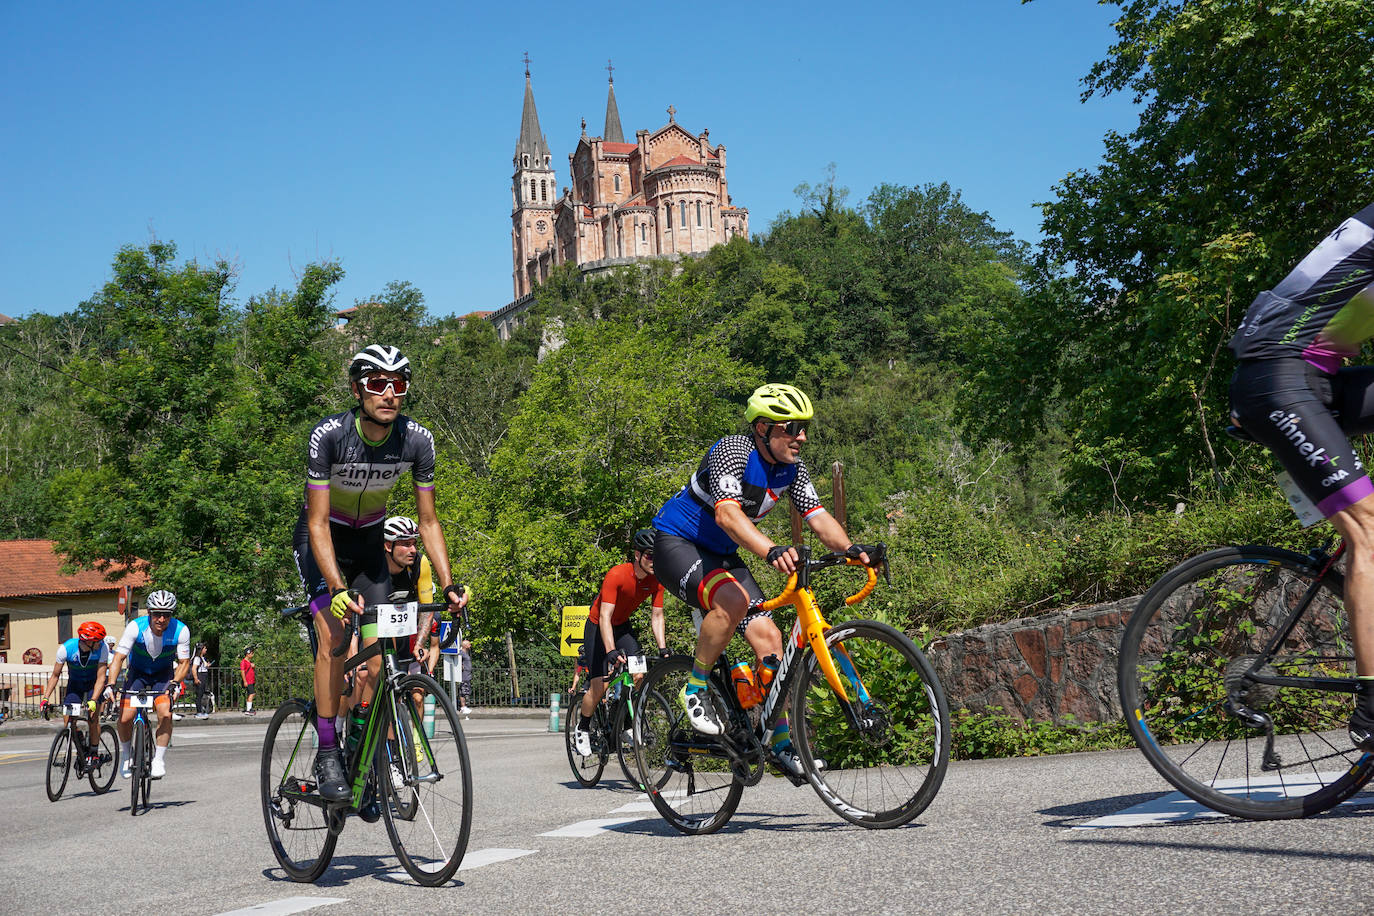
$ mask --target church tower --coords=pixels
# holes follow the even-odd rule
[[[526,295],[546,277],[552,262],[554,204],[556,200],[556,186],[550,149],[540,128],[531,85],[528,54],[525,58],[525,91],[520,133],[514,155],[512,233],[514,291],[516,300]]]

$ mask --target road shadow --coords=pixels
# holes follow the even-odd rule
[[[1135,807],[1175,795],[1182,799],[1182,794],[1172,791],[1160,791],[1119,796],[1039,809],[1038,813],[1048,816],[1043,826],[1061,829],[1079,827],[1101,817],[1124,813]],[[1103,826],[1105,830],[1170,828],[1181,829],[1230,823],[1237,824],[1255,823],[1254,819],[1243,818],[1213,811],[1188,799],[1187,805],[1195,805],[1199,813],[1152,822]],[[1338,806],[1307,818],[1311,820],[1326,818],[1365,818],[1374,816],[1374,793],[1361,793]]]
[[[184,806],[198,804],[197,800],[191,799],[185,800],[156,800],[152,801],[148,809],[140,812],[139,817],[141,817],[161,809],[179,808]],[[126,812],[129,810],[129,805],[125,804],[120,810]]]
[[[736,813],[726,825],[716,831],[716,835],[728,835],[750,833],[757,831],[784,833],[797,833],[809,835],[849,830],[865,830],[858,825],[839,819],[816,820],[811,814],[744,814]],[[608,826],[606,830],[630,835],[653,836],[687,837],[662,819],[650,813],[644,819]],[[917,821],[896,829],[925,827],[923,823]]]
[[[1129,847],[1145,849],[1188,851],[1221,854],[1249,854],[1289,860],[1296,858],[1324,861],[1339,861],[1357,863],[1374,863],[1374,853],[1302,849],[1285,846],[1268,847],[1225,843],[1178,843],[1161,840],[1155,841],[1137,838],[1107,837],[1098,833],[1079,838],[1074,842],[1117,847]],[[1217,820],[1210,818],[1207,822],[1215,826]],[[1184,826],[1180,824],[1162,826]]]
[[[381,857],[365,855],[340,856],[335,855],[322,875],[311,883],[311,887],[324,889],[329,888],[337,889],[346,888],[356,881],[370,879],[400,885],[419,886],[394,857]],[[272,882],[297,883],[279,867],[262,869],[262,876]],[[455,875],[453,879],[437,887],[444,888],[462,887],[465,883]]]

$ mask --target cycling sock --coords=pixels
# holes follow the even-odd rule
[[[1357,681],[1357,688],[1355,696],[1355,702],[1356,710],[1366,718],[1374,719],[1374,676],[1358,676]]]
[[[167,746],[155,746],[154,753],[154,761],[163,761],[167,750]]]
[[[319,738],[319,747],[322,750],[337,748],[337,735],[336,722],[333,717],[322,717],[316,716],[316,727]]]
[[[132,741],[120,741],[120,752],[121,760],[129,760],[132,756]]]
[[[777,751],[786,746],[791,744],[790,733],[790,727],[787,715],[784,713],[780,718],[773,731],[770,743],[773,750]]]
[[[584,731],[589,730],[590,722],[590,716],[579,715],[579,719],[578,728]]]
[[[694,658],[693,668],[687,680],[685,689],[688,694],[707,690],[707,680],[712,663],[703,662],[698,658]]]

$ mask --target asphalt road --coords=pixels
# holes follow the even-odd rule
[[[868,832],[839,820],[809,791],[770,777],[747,791],[733,820],[715,836],[688,838],[666,826],[643,798],[615,779],[585,790],[571,780],[560,735],[550,735],[544,719],[473,719],[467,724],[476,793],[472,836],[463,868],[447,888],[419,888],[399,867],[381,826],[350,820],[330,869],[314,886],[285,880],[265,840],[256,787],[264,716],[248,724],[212,727],[180,722],[168,758],[169,776],[154,785],[154,810],[131,819],[126,781],[99,798],[83,783],[49,804],[41,782],[50,733],[32,732],[0,736],[0,912],[218,914],[251,908],[254,913],[454,912],[465,913],[788,911],[802,913],[1321,913],[1369,911],[1374,797],[1363,796],[1327,815],[1303,821],[1249,822],[1214,816],[1171,793],[1137,751],[953,763],[938,798],[913,826]]]

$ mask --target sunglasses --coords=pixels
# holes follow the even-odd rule
[[[773,428],[782,428],[787,435],[794,438],[807,431],[809,425],[809,421],[792,420],[785,423],[775,423]]]
[[[173,616],[171,611],[148,611],[148,617],[164,617],[169,619]]]
[[[395,378],[363,376],[359,380],[363,389],[369,393],[380,396],[385,394],[389,386],[397,397],[402,396],[406,394],[410,383],[404,378]]]

